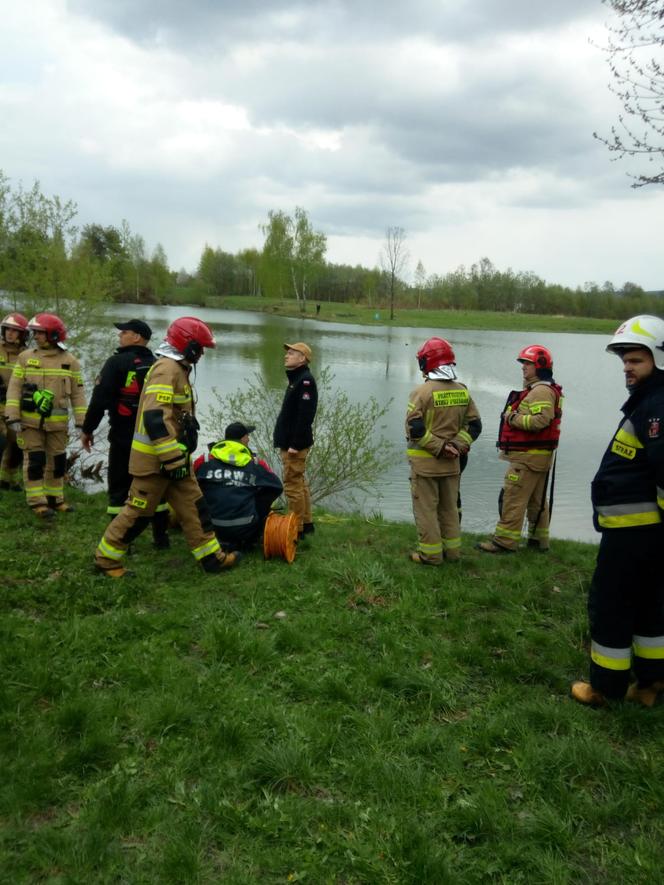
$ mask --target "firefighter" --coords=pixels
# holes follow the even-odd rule
[[[66,347],[67,330],[61,319],[52,313],[39,313],[30,319],[28,326],[33,335],[36,346],[22,351],[17,357],[8,388],[5,415],[7,423],[16,430],[18,444],[24,452],[23,469],[24,486],[28,504],[38,518],[51,518],[54,514],[73,511],[73,507],[64,501],[64,482],[70,404],[76,427],[80,430],[86,410],[84,390],[79,361]]]
[[[549,549],[549,526],[550,514],[547,502],[547,490],[554,454],[558,446],[563,395],[561,387],[553,379],[553,362],[551,352],[541,345],[533,344],[522,349],[516,359],[522,365],[523,387],[521,391],[511,391],[501,416],[497,446],[501,452],[501,459],[509,462],[499,500],[499,519],[492,539],[476,544],[478,550],[494,554],[515,552],[518,548],[525,516],[528,520],[528,546],[547,553]]]
[[[601,534],[598,556],[589,592],[588,607],[591,638],[590,682],[575,682],[571,689],[573,698],[582,703],[601,707],[609,700],[631,699],[651,707],[664,687],[664,585],[662,579],[662,550],[664,546],[664,320],[654,316],[642,315],[629,319],[619,327],[606,349],[621,358],[629,397],[622,407],[623,417],[603,457],[592,484],[592,498],[595,527]],[[629,687],[630,669],[634,672],[637,682]]]
[[[444,559],[455,562],[460,556],[461,541],[458,503],[460,476],[460,458],[468,453],[471,445],[480,434],[482,426],[479,413],[466,386],[457,380],[455,356],[450,343],[443,338],[433,337],[426,341],[417,353],[418,364],[425,381],[410,394],[406,419],[407,454],[410,466],[410,480],[413,511],[418,535],[418,548],[408,555],[413,562],[424,565],[441,565]]]
[[[3,429],[4,443],[2,450],[0,464],[0,489],[20,491],[22,487],[20,483],[21,478],[22,452],[16,441],[16,432],[5,425],[4,415],[7,390],[17,356],[26,348],[28,335],[28,321],[22,314],[14,312],[3,319],[0,325],[0,425]]]
[[[108,501],[107,512],[112,518],[119,513],[126,501],[131,481],[129,462],[139,400],[146,375],[155,358],[148,346],[152,333],[149,325],[139,318],[113,324],[118,331],[119,345],[116,351],[105,363],[96,379],[80,437],[84,449],[90,453],[94,440],[94,433],[107,412],[109,417],[107,482],[108,488]],[[166,502],[161,502],[156,509],[152,524],[153,536],[153,546],[158,549],[166,549],[170,546],[168,534],[168,508]]]
[[[284,345],[285,352],[284,361],[288,384],[280,412],[276,421],[273,438],[274,446],[280,450],[283,469],[283,485],[289,508],[298,517],[298,537],[313,533],[315,529],[312,517],[309,486],[305,476],[306,460],[313,442],[313,422],[316,414],[318,397],[315,379],[308,368],[312,358],[311,348],[302,342]]]
[[[195,317],[181,317],[169,325],[165,340],[156,352],[157,359],[148,372],[140,397],[129,465],[132,480],[127,502],[109,525],[96,550],[95,565],[105,575],[112,578],[121,578],[127,573],[123,563],[129,544],[148,526],[162,498],[173,508],[194,557],[208,573],[216,573],[235,564],[240,559],[236,552],[224,554],[214,533],[207,506],[191,470],[190,455],[196,449],[198,424],[195,417],[193,391],[190,382],[191,372],[206,348],[214,348],[216,343],[208,326]]]
[[[284,490],[281,481],[269,468],[265,462],[257,460],[249,446],[249,434],[255,429],[240,422],[232,422],[226,429],[223,441],[218,442],[212,446],[209,453],[199,457],[194,463],[194,473],[209,508],[216,535],[224,549],[245,549],[250,547],[260,538],[272,504]]]

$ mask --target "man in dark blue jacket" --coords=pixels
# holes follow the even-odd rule
[[[651,707],[664,687],[664,582],[662,578],[662,551],[664,547],[664,319],[642,314],[627,321],[619,327],[606,350],[621,356],[629,397],[622,409],[624,416],[604,455],[592,485],[595,527],[602,535],[588,602],[591,637],[590,682],[577,682],[572,685],[572,696],[579,702],[595,706],[605,705],[608,700],[630,699]],[[638,681],[629,687],[630,669]]]
[[[274,446],[280,450],[283,469],[283,484],[290,511],[297,515],[299,536],[314,532],[309,488],[305,475],[306,460],[313,442],[313,422],[316,414],[318,398],[316,383],[309,369],[312,353],[311,348],[302,341],[292,344],[284,344],[285,354],[284,360],[288,384],[280,412],[276,421],[273,438]]]
[[[222,547],[233,550],[249,548],[260,538],[272,504],[283,490],[282,482],[264,463],[256,459],[248,446],[250,433],[255,429],[240,422],[234,422],[226,428],[225,439],[211,447],[209,454],[199,457],[194,463],[194,472],[208,507],[216,535]]]

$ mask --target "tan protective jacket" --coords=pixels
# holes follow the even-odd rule
[[[67,430],[70,404],[76,427],[82,426],[87,407],[79,360],[71,353],[56,346],[45,348],[36,347],[24,350],[17,357],[8,387],[5,414],[6,421],[20,421],[22,426],[50,431]],[[55,393],[51,415],[43,418],[34,408],[26,407],[26,398],[22,397],[25,385],[35,385],[37,390],[49,390]]]
[[[428,380],[410,393],[406,421],[406,435],[408,442],[408,459],[414,473],[426,476],[459,474],[459,458],[448,458],[440,455],[445,443],[453,443],[460,453],[467,453],[474,439],[469,432],[469,423],[480,418],[479,413],[465,385],[458,381]],[[414,439],[411,433],[412,423],[420,418],[424,425],[424,435]]]
[[[17,358],[20,352],[26,348],[21,342],[9,343],[0,338],[0,417],[4,415],[7,392],[13,369]]]
[[[179,445],[183,440],[185,415],[194,413],[192,390],[189,384],[190,367],[187,363],[161,356],[152,366],[147,374],[139,402],[135,432],[133,438],[129,466],[130,473],[134,476],[144,476],[159,473],[162,465],[167,464],[172,469],[186,464],[186,455]]]
[[[511,451],[507,453],[501,453],[500,458],[509,462],[522,464],[534,471],[545,471],[549,469],[554,452],[550,449],[538,449],[537,444],[537,433],[549,425],[555,416],[556,395],[549,382],[539,380],[533,382],[528,393],[519,405],[518,411],[510,416],[510,425],[533,434],[533,447],[522,451]]]

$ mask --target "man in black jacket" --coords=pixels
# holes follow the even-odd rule
[[[305,477],[306,460],[313,441],[312,427],[316,412],[318,397],[316,383],[308,367],[312,357],[311,347],[302,342],[284,344],[285,352],[284,360],[288,384],[280,412],[276,421],[273,438],[274,446],[280,450],[283,468],[283,484],[290,511],[297,515],[299,535],[312,533],[314,529],[312,518],[309,487]]]
[[[572,697],[581,703],[602,707],[609,700],[630,699],[651,707],[664,687],[664,584],[662,578],[662,550],[664,546],[664,320],[653,316],[641,315],[630,319],[620,326],[606,349],[621,357],[629,398],[622,408],[624,416],[605,453],[592,485],[595,528],[602,533],[596,567],[591,584],[588,603],[591,637],[590,682],[575,682],[571,689]],[[630,669],[638,681],[629,687]]]
[[[131,482],[128,466],[139,401],[145,378],[156,358],[147,346],[152,333],[148,324],[138,319],[132,319],[126,322],[113,324],[119,331],[119,346],[115,352],[106,362],[96,380],[79,439],[88,453],[94,443],[94,434],[106,412],[109,419],[109,444],[107,478],[109,502],[107,512],[112,518],[119,513],[125,503]],[[167,504],[161,502],[153,518],[153,532],[154,546],[159,549],[169,548]]]
[[[240,422],[233,422],[226,428],[224,440],[212,445],[208,454],[198,457],[193,465],[195,475],[208,507],[217,538],[224,549],[233,550],[243,550],[251,547],[259,540],[272,504],[279,496],[283,489],[281,481],[265,462],[257,459],[249,447],[249,434],[255,429]]]

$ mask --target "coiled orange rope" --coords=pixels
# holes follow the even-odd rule
[[[283,558],[287,563],[292,563],[295,558],[297,545],[297,517],[293,512],[283,516],[271,511],[266,520],[263,538],[263,550],[265,559],[276,557]]]

